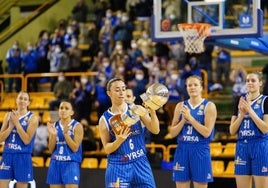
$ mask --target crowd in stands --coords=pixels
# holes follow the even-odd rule
[[[38,39],[35,43],[29,42],[23,45],[26,49],[20,48],[20,41],[14,41],[13,45],[7,53],[6,60],[8,63],[8,74],[22,73],[25,75],[31,73],[57,72],[60,76],[48,80],[33,78],[27,87],[29,92],[34,92],[38,91],[38,83],[45,81],[51,82],[51,90],[55,95],[55,100],[51,101],[49,106],[50,110],[56,110],[61,100],[67,98],[73,100],[78,121],[85,119],[90,122],[89,113],[93,110],[97,110],[99,117],[110,105],[110,101],[105,91],[106,81],[113,77],[120,77],[124,79],[128,87],[132,88],[136,99],[135,103],[141,104],[142,102],[139,95],[145,92],[147,87],[154,83],[158,82],[167,86],[170,93],[169,101],[163,109],[160,109],[160,113],[167,113],[170,122],[172,118],[174,108],[176,103],[188,97],[186,93],[184,84],[187,77],[194,74],[203,76],[200,71],[202,68],[208,72],[209,89],[213,90],[218,89],[223,89],[225,84],[229,84],[229,77],[226,76],[223,83],[220,76],[223,71],[229,72],[231,59],[229,52],[223,49],[219,49],[217,59],[220,64],[217,80],[222,87],[212,88],[213,84],[212,53],[214,49],[214,45],[206,45],[205,51],[200,54],[188,54],[184,52],[184,46],[182,42],[173,41],[171,42],[152,42],[150,35],[150,19],[153,9],[153,0],[112,0],[109,2],[106,0],[95,0],[94,8],[95,20],[90,22],[87,19],[89,8],[87,4],[83,0],[79,0],[71,12],[72,17],[67,19],[63,18],[58,21],[58,26],[51,31],[44,28],[40,28],[40,33],[37,33]],[[82,75],[79,77],[65,78],[63,72],[84,72],[86,71],[93,71],[97,72],[97,77],[89,77]],[[19,79],[10,79],[6,92],[13,92],[13,81],[16,84],[15,91],[20,91],[20,83]],[[89,44],[89,48],[84,52],[79,48],[79,44]],[[89,62],[82,62],[82,56],[89,56]],[[140,30],[140,37],[132,35],[135,30]],[[167,12],[174,12],[166,7]],[[174,3],[178,1],[169,0]],[[226,62],[230,64],[223,64]]]

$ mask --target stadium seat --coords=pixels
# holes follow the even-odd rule
[[[33,166],[36,167],[44,167],[44,158],[43,157],[33,156],[32,158]]]
[[[234,157],[235,153],[236,143],[227,143],[224,150],[223,149],[223,154],[222,152],[221,157]]]
[[[11,182],[10,180],[9,187],[10,188],[15,188],[16,187],[16,183],[17,181],[16,180],[12,180]],[[30,188],[36,188],[36,184],[35,180],[31,180],[33,181],[29,181],[28,184],[30,184]]]
[[[107,158],[102,158],[100,162],[99,167],[101,169],[106,169],[107,165]]]
[[[222,143],[220,142],[214,142],[210,143],[210,152],[212,157],[216,157],[222,154]]]
[[[213,175],[220,175],[224,173],[224,161],[222,160],[212,160],[212,167]]]
[[[50,162],[51,158],[49,156],[46,160],[45,165],[45,167],[49,167]]]
[[[228,163],[225,171],[224,174],[229,175],[234,175],[234,161],[229,161]]]
[[[84,158],[81,164],[81,167],[84,168],[98,168],[98,159],[96,158]]]

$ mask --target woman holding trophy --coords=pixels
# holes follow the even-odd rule
[[[160,130],[158,118],[154,109],[146,105],[146,109],[142,106],[134,104],[130,105],[125,102],[126,96],[126,86],[123,80],[119,78],[114,78],[109,80],[106,87],[107,93],[111,100],[112,106],[104,112],[99,121],[100,135],[104,149],[108,156],[108,162],[105,179],[105,187],[141,187],[154,188],[156,187],[151,168],[146,155],[146,149],[144,139],[143,126],[146,126],[147,129],[154,134],[158,134]]]
[[[213,180],[211,164],[211,160],[209,144],[212,140],[214,135],[214,127],[217,115],[216,107],[214,103],[203,98],[202,97],[202,79],[198,76],[189,76],[186,81],[186,87],[190,98],[177,104],[174,113],[174,115],[170,131],[171,136],[173,137],[177,136],[178,145],[175,152],[173,171],[173,179],[176,183],[176,188],[190,188],[191,181],[193,181],[194,188],[205,188],[208,186],[208,182],[212,182]]]

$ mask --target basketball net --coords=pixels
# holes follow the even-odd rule
[[[205,48],[204,47],[204,41],[210,34],[210,24],[204,23],[195,23],[187,24],[189,23],[185,23],[181,24],[178,24],[178,28],[183,38],[185,47],[185,52],[192,53],[200,53],[204,52]]]

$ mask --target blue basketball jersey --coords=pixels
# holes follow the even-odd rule
[[[140,121],[137,121],[136,123],[131,126],[131,134],[121,145],[117,150],[107,156],[109,163],[120,163],[124,162],[129,163],[127,162],[132,162],[146,155],[146,151],[144,135],[144,130],[142,126]],[[112,130],[109,119],[114,115],[109,109],[105,111],[102,117],[106,122],[107,127],[109,131],[110,137],[112,143],[116,138],[114,133]],[[129,111],[130,109],[128,105],[124,113],[125,113],[130,116],[131,116]]]
[[[82,160],[82,145],[81,143],[77,152],[73,152],[69,147],[67,144],[63,134],[63,127],[60,123],[60,121],[56,121],[58,122],[55,122],[55,127],[57,131],[56,146],[56,147],[51,156],[51,160],[64,161],[72,161],[81,162]],[[73,119],[70,124],[71,128],[68,132],[68,134],[72,137],[70,138],[74,138],[74,131],[76,126],[79,122]]]
[[[239,128],[238,135],[238,140],[249,140],[264,139],[262,138],[268,139],[268,133],[264,134],[260,131],[254,122],[248,114],[247,113],[244,117],[242,122]],[[264,104],[265,98],[268,96],[261,95],[258,97],[253,101],[252,100],[251,106],[252,108],[260,119],[263,119],[264,113]]]
[[[5,141],[4,150],[5,153],[32,153],[34,144],[35,134],[33,137],[30,143],[26,145],[24,144],[19,135],[17,131],[16,127],[14,127],[10,134]],[[28,123],[30,119],[33,114],[31,111],[28,111],[27,113],[19,118],[19,121],[24,131],[26,131],[28,127]]]
[[[182,129],[177,138],[177,142],[180,143],[208,143],[212,141],[214,134],[214,128],[213,130],[208,138],[203,137],[200,133],[198,133],[192,125],[188,122],[186,122]],[[205,115],[205,111],[206,107],[209,102],[208,100],[204,99],[200,102],[200,104],[194,107],[189,103],[189,100],[185,100],[184,103],[189,109],[190,110],[190,114],[201,124],[204,125]]]

